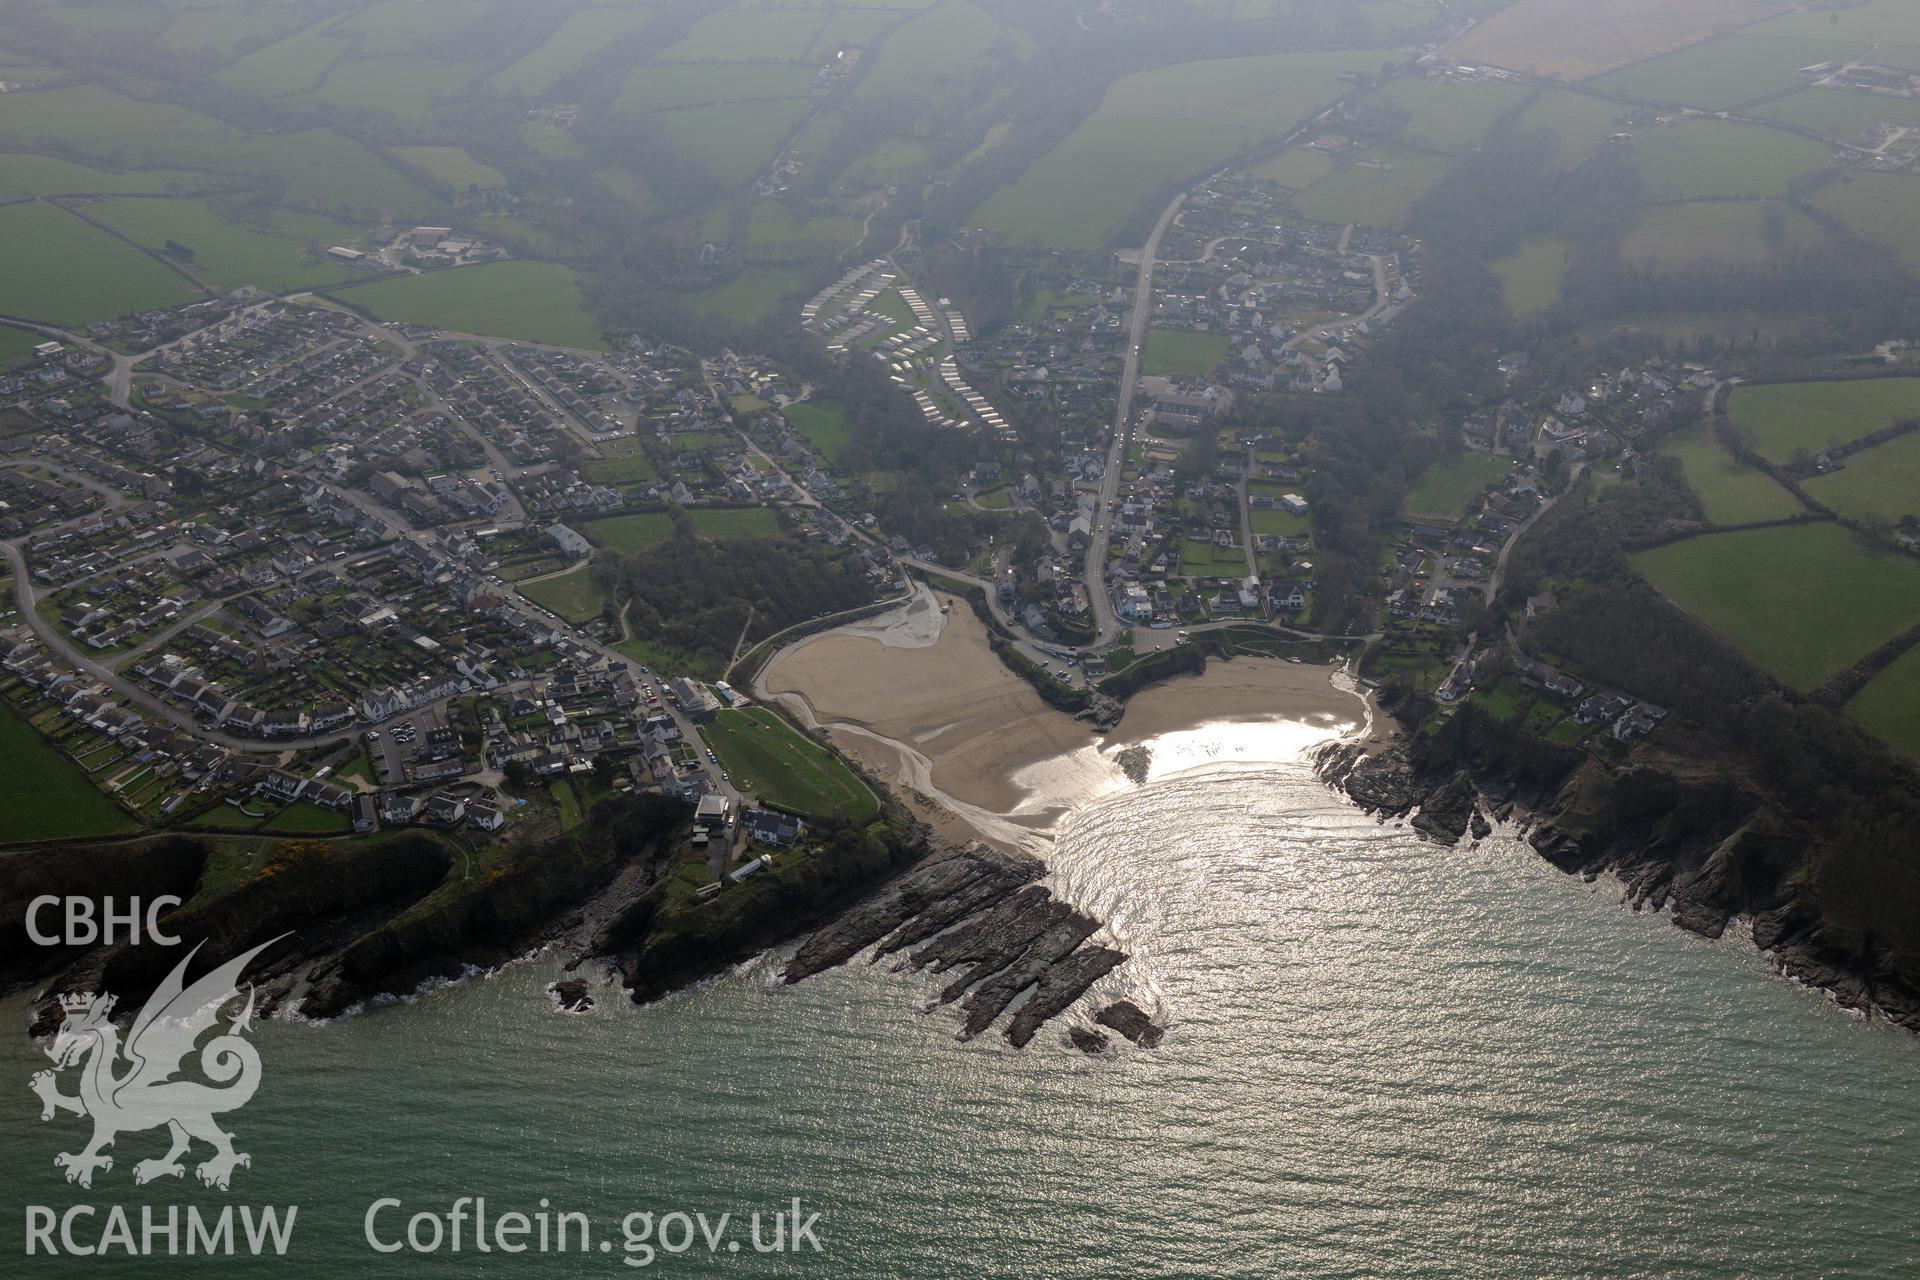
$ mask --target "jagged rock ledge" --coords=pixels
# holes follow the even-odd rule
[[[1898,1025],[1920,1033],[1920,981],[1893,966],[1884,949],[1824,919],[1798,875],[1811,834],[1735,779],[1681,760],[1668,769],[1633,763],[1609,767],[1579,751],[1514,736],[1463,712],[1445,732],[1369,755],[1359,742],[1330,743],[1313,758],[1320,777],[1369,811],[1391,820],[1411,817],[1410,826],[1431,842],[1452,847],[1468,833],[1480,840],[1493,830],[1483,805],[1498,822],[1524,814],[1528,844],[1555,866],[1591,881],[1610,873],[1622,883],[1627,906],[1666,911],[1674,925],[1708,939],[1719,939],[1736,917],[1751,921],[1753,941],[1785,976],[1826,992],[1841,1006],[1868,1014],[1877,1011]]]
[[[1073,1005],[1092,985],[1123,962],[1127,955],[1108,946],[1084,945],[1100,925],[1036,883],[1045,868],[1035,859],[976,846],[930,858],[803,941],[782,974],[792,984],[844,963],[872,947],[872,960],[901,955],[894,967],[955,975],[937,996],[932,1007],[960,1002],[961,1039],[971,1039],[990,1028],[1024,992],[1027,997],[1005,1025],[1004,1037],[1016,1047],[1024,1047],[1045,1023]]]

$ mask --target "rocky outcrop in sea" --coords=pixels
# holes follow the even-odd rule
[[[1016,1047],[1025,1047],[1044,1024],[1072,1006],[1091,986],[1126,960],[1125,952],[1088,942],[1100,925],[1035,882],[1045,873],[1042,863],[1024,856],[976,846],[934,855],[803,941],[782,973],[786,982],[799,982],[872,949],[872,962],[898,956],[895,967],[954,976],[936,996],[932,1007],[959,1004],[961,1039],[970,1039],[992,1028],[1023,994],[1027,997],[1004,1023],[1003,1036]],[[1142,1032],[1128,1037],[1145,1044]]]

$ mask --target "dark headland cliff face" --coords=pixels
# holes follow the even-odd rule
[[[1769,797],[1735,772],[1688,756],[1638,753],[1625,764],[1607,766],[1582,751],[1531,736],[1466,705],[1434,733],[1418,732],[1372,757],[1358,743],[1331,744],[1316,755],[1319,773],[1364,808],[1389,819],[1404,819],[1430,841],[1449,846],[1490,834],[1492,821],[1517,821],[1535,851],[1569,874],[1617,876],[1633,909],[1667,910],[1674,925],[1716,940],[1736,917],[1750,919],[1754,941],[1786,975],[1826,991],[1846,1007],[1877,1013],[1920,1032],[1920,973],[1906,957],[1833,919],[1810,888],[1805,868],[1823,833],[1783,815]]]

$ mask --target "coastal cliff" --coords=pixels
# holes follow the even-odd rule
[[[1465,705],[1434,732],[1418,732],[1372,757],[1354,741],[1323,747],[1315,760],[1321,776],[1371,813],[1408,821],[1423,837],[1445,846],[1492,833],[1492,821],[1516,821],[1534,850],[1563,871],[1591,880],[1610,873],[1622,883],[1629,906],[1666,911],[1675,926],[1717,940],[1737,917],[1751,921],[1753,940],[1787,976],[1825,991],[1847,1008],[1878,1012],[1897,1024],[1920,1032],[1920,974],[1907,959],[1825,909],[1807,867],[1823,833],[1789,817],[1748,779],[1700,754],[1642,749],[1622,763],[1608,765],[1582,751],[1540,739]]]
[[[435,831],[413,830],[367,839],[230,842],[177,835],[108,845],[20,850],[0,862],[0,916],[24,923],[27,902],[41,893],[105,896],[173,894],[185,901],[158,921],[165,932],[229,955],[280,937],[252,976],[263,989],[266,1006],[292,1000],[307,1017],[330,1017],[375,997],[410,990],[429,979],[501,962],[550,937],[558,920],[625,868],[645,861],[686,818],[687,806],[662,795],[641,795],[605,800],[579,828],[555,838],[499,843],[477,852],[460,848]],[[74,990],[111,990],[132,1008],[179,962],[185,948],[144,944],[62,949],[30,945],[21,928],[0,939],[0,982],[8,992],[37,987],[44,997],[34,1029],[48,1030],[58,1015],[51,994]]]

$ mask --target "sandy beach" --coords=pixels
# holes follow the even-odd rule
[[[1086,723],[1047,706],[1027,683],[1005,668],[988,646],[986,629],[965,602],[923,591],[901,609],[800,642],[776,656],[756,681],[758,696],[778,698],[804,721],[826,727],[836,745],[884,779],[899,782],[921,816],[947,839],[978,839],[1036,850],[1064,815],[1095,798],[1134,785],[1135,781],[1213,762],[1288,759],[1315,742],[1360,728],[1368,713],[1360,696],[1335,686],[1330,668],[1254,658],[1210,662],[1205,674],[1174,679],[1133,696],[1116,731],[1097,736]]]

